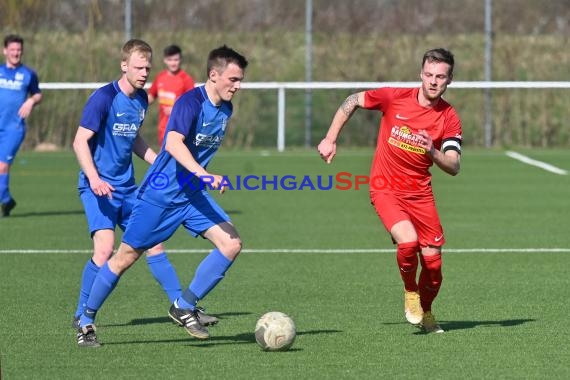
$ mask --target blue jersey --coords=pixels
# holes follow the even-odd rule
[[[185,136],[184,143],[194,158],[205,169],[223,141],[227,124],[232,114],[233,108],[231,102],[224,101],[218,106],[213,104],[207,96],[204,85],[184,93],[176,102],[173,108],[167,125],[166,132],[175,131]],[[148,170],[139,192],[138,197],[152,204],[165,207],[183,204],[189,202],[196,191],[201,191],[202,187],[196,177],[175,160],[166,150],[162,149],[154,163]]]
[[[40,93],[38,77],[32,69],[24,65],[20,65],[15,68],[8,68],[5,63],[0,66],[0,130],[11,128],[21,127],[25,125],[24,119],[19,116],[18,112],[23,103],[27,100],[28,96]]]
[[[90,97],[85,105],[80,123],[79,125],[96,133],[89,141],[89,146],[94,163],[100,177],[114,187],[118,191],[122,188],[128,188],[135,186],[134,171],[132,160],[133,146],[139,130],[142,125],[148,105],[148,98],[146,92],[140,88],[132,98],[124,94],[120,89],[116,80],[95,91]],[[88,179],[81,170],[79,180],[79,187],[89,186]]]

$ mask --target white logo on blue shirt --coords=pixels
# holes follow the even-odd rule
[[[221,145],[223,138],[223,136],[212,135],[208,135],[203,133],[197,133],[194,140],[194,145],[209,148],[217,148]]]
[[[11,90],[21,90],[23,86],[23,83],[21,79],[19,80],[11,80],[3,78],[1,78],[0,81],[0,88]]]
[[[116,123],[114,124],[113,125],[113,134],[114,136],[135,137],[137,133],[139,127],[135,124],[123,123]]]

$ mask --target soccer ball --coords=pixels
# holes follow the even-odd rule
[[[287,315],[281,312],[274,311],[263,314],[258,320],[255,329],[255,337],[257,342],[264,351],[284,351],[289,349],[294,342],[296,335],[296,328],[292,319]]]

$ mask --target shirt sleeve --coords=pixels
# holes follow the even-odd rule
[[[40,93],[41,93],[41,91],[39,87],[39,79],[37,75],[33,70],[31,73],[30,81],[28,89],[28,91],[30,95],[34,95]]]
[[[191,76],[189,75],[188,74],[185,78],[184,89],[184,91],[187,91],[194,88],[195,87],[195,83]]]
[[[461,154],[462,136],[462,130],[461,121],[459,117],[453,108],[448,111],[448,115],[446,117],[446,122],[444,132],[442,138],[441,150],[445,152],[448,150],[454,150]]]
[[[148,102],[148,93],[143,89],[139,89],[136,95],[140,97],[140,101],[144,111],[145,116],[148,110],[149,103]],[[143,117],[140,123],[141,128],[143,124],[147,117]],[[140,133],[140,127],[139,129],[139,135]]]
[[[148,88],[148,93],[150,96],[151,94],[153,98],[157,98],[156,97],[158,94],[157,87],[158,89],[157,83],[156,85],[157,80],[155,79],[150,86],[149,90]]]
[[[157,97],[158,93],[158,83],[160,75],[161,74],[159,74],[152,83],[150,88],[149,88],[147,92],[152,96],[155,98]]]
[[[198,102],[194,98],[183,95],[174,105],[167,126],[167,131],[175,131],[183,135],[187,138],[193,127],[195,130],[195,125],[199,115],[200,109]]]
[[[88,129],[94,132],[98,132],[103,122],[107,118],[112,102],[112,97],[107,95],[106,91],[99,89],[94,92],[88,99],[84,108],[80,122],[80,126]]]
[[[374,110],[374,109],[382,111],[386,109],[391,102],[394,97],[394,92],[392,88],[381,88],[365,91],[364,102],[364,108]]]

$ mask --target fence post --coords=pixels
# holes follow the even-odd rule
[[[281,85],[278,89],[278,123],[277,144],[277,148],[279,152],[283,152],[285,149],[285,108],[286,104],[285,97],[285,87]]]
[[[492,12],[492,0],[485,0],[485,56],[484,79],[488,84],[492,79],[492,63],[493,41]],[[493,131],[492,114],[493,110],[492,103],[492,89],[487,87],[484,91],[484,107],[485,111],[484,132],[484,144],[487,148],[492,146],[493,142]]]

